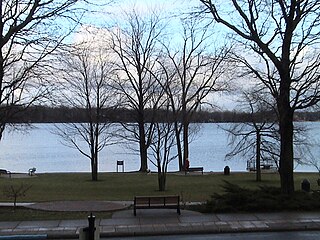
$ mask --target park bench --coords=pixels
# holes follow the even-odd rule
[[[189,168],[185,170],[185,174],[187,174],[187,172],[201,172],[203,176],[203,167],[189,167]]]
[[[0,169],[0,176],[3,175],[9,175],[9,178],[11,178],[11,172],[7,170],[3,169]]]
[[[177,212],[180,216],[180,197],[177,195],[170,195],[166,196],[135,196],[134,199],[134,216],[136,216],[136,209],[160,209],[164,208],[171,209],[177,209]]]

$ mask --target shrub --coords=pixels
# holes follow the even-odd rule
[[[248,189],[226,181],[223,186],[224,191],[221,195],[216,193],[212,195],[211,200],[207,201],[206,208],[206,212],[260,212],[271,211],[294,210],[311,210],[320,209],[320,192],[312,192],[308,193],[301,191],[297,191],[291,195],[286,195],[282,194],[280,188],[265,186],[261,186],[257,189]]]

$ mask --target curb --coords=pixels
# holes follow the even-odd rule
[[[296,227],[294,228],[284,228],[272,229],[268,228],[254,229],[224,229],[200,230],[172,231],[159,231],[147,232],[149,231],[141,232],[133,232],[127,233],[121,232],[105,233],[101,233],[100,236],[101,238],[116,237],[129,237],[150,236],[156,236],[177,235],[190,235],[213,234],[217,234],[238,233],[261,232],[285,232],[306,231],[320,231],[320,227]]]
[[[0,236],[0,240],[42,240],[47,239],[47,235],[46,234],[30,235],[24,234],[26,235],[12,235],[4,236]]]
[[[52,234],[48,233],[47,235],[47,239],[79,239],[79,234],[68,234],[64,233],[58,234],[60,233]]]
[[[193,235],[208,234],[215,234],[238,233],[261,232],[280,232],[311,231],[320,231],[320,226],[311,226],[312,222],[308,223],[304,225],[295,225],[283,227],[283,226],[268,228],[260,227],[262,228],[238,228],[234,229],[221,227],[223,228],[207,229],[192,229],[188,228],[184,229],[169,230],[163,231],[149,231],[115,232],[100,232],[100,238],[121,237],[127,237],[150,236],[155,236],[178,235],[188,235],[195,234]],[[49,233],[42,235],[18,235],[0,236],[0,240],[17,240],[15,239],[24,240],[61,239],[79,239],[79,234],[65,233]]]

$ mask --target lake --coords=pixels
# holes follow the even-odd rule
[[[0,168],[8,170],[12,172],[28,172],[29,168],[35,167],[38,173],[67,172],[90,172],[90,161],[76,150],[68,147],[62,144],[59,137],[51,132],[55,129],[54,124],[32,124],[32,128],[27,132],[5,130],[3,139],[0,143]],[[206,123],[201,125],[200,131],[190,144],[190,167],[200,166],[204,166],[204,171],[221,172],[226,165],[230,166],[231,171],[246,171],[246,160],[241,157],[229,161],[225,161],[225,155],[231,150],[228,146],[228,135],[220,126],[227,127],[228,123],[221,124],[213,123]],[[113,145],[105,148],[99,155],[99,172],[116,172],[116,160],[124,160],[125,171],[137,171],[139,168],[139,156],[134,152],[120,145]],[[309,139],[313,137],[315,142],[320,142],[320,122],[305,123],[300,123],[308,126],[310,130]],[[295,171],[316,171],[316,167],[297,165]],[[174,161],[169,164],[169,171],[178,171],[178,166],[177,161]],[[312,148],[313,155],[318,158],[320,151],[318,146]],[[153,171],[157,169],[149,162],[149,168]]]

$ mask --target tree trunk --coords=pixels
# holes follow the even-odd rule
[[[96,152],[92,157],[91,160],[91,169],[92,181],[98,181],[98,157]]]
[[[145,132],[144,123],[142,122],[143,123],[139,123],[139,133],[140,139],[139,139],[140,157],[140,172],[147,172],[148,167],[147,160],[147,149],[145,137]]]
[[[279,169],[281,185],[281,189],[284,194],[291,194],[294,192],[293,161],[294,157],[293,150],[293,114],[294,112],[290,105],[290,74],[288,73],[281,74],[280,94],[277,102],[278,106],[279,116],[280,146],[280,154]]]
[[[261,153],[260,155],[261,149],[261,138],[260,131],[257,131],[256,134],[256,181],[259,182],[261,181],[261,172],[260,159]]]
[[[159,191],[165,191],[166,187],[166,174],[163,172],[158,172],[158,179]]]
[[[98,179],[98,171],[97,167],[98,155],[96,148],[96,143],[97,145],[96,138],[94,124],[92,120],[91,107],[89,107],[89,110],[91,111],[88,112],[90,121],[90,149],[91,159],[90,157],[91,163],[91,175],[92,181],[97,181]]]
[[[281,146],[280,153],[280,157],[279,170],[281,181],[281,189],[284,194],[292,194],[294,191],[294,185],[293,168],[294,170],[293,161],[293,113],[288,113],[286,114],[280,114],[280,132],[281,140],[280,144]]]
[[[186,159],[189,158],[189,143],[188,139],[189,135],[189,123],[186,121],[184,121],[183,126],[183,148],[184,146],[183,151],[183,168],[184,168],[186,163]]]
[[[4,61],[2,55],[3,55],[2,48],[0,48],[0,105],[5,105],[5,102],[3,102],[3,97],[4,99],[3,93],[4,95],[3,91],[4,73],[4,67],[3,69],[4,63]],[[1,110],[0,114],[2,115],[0,119],[0,140],[2,140],[3,133],[5,128],[5,125],[7,120],[5,115],[8,113],[6,113],[7,111],[6,106]],[[1,41],[0,41],[1,43],[3,42]],[[0,18],[2,18],[1,16]]]
[[[176,143],[177,145],[178,161],[179,167],[179,171],[183,171],[183,167],[184,165],[182,149],[180,136],[179,125],[177,121],[176,121],[174,126],[175,126]]]

